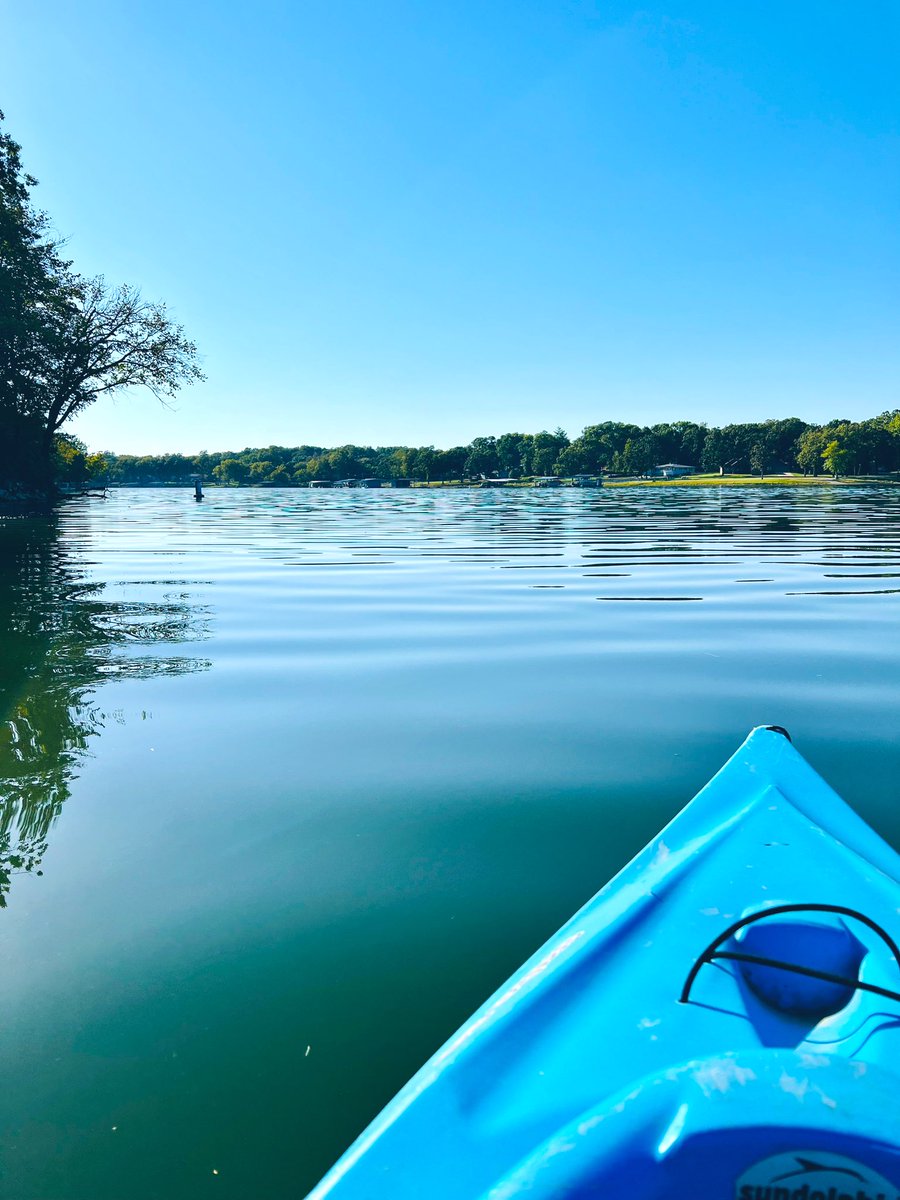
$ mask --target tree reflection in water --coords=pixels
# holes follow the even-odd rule
[[[30,870],[38,874],[50,831],[68,797],[70,785],[91,741],[112,717],[96,704],[95,689],[113,679],[183,674],[207,669],[209,660],[160,652],[163,646],[198,641],[207,635],[208,611],[183,592],[155,601],[114,602],[104,597],[104,584],[91,581],[86,567],[60,537],[58,518],[52,517],[0,519],[0,907],[5,907],[13,875]]]

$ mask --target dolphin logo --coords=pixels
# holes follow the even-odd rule
[[[836,1174],[843,1174],[851,1177],[861,1182],[865,1182],[864,1176],[859,1172],[848,1167],[825,1164],[797,1156],[795,1161],[800,1164],[800,1168],[772,1177],[772,1184],[789,1178],[824,1171]]]

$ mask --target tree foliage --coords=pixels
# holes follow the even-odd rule
[[[72,417],[98,399],[102,394],[132,387],[145,387],[159,399],[172,398],[181,386],[204,378],[196,360],[196,345],[187,339],[181,326],[170,321],[164,304],[144,301],[137,289],[126,285],[110,288],[102,277],[72,280],[56,338],[56,349],[46,403],[40,414],[48,434],[52,436]]]
[[[0,125],[0,432],[9,451],[0,457],[1,480],[34,486],[48,480],[57,462],[56,436],[68,421],[102,395],[133,387],[145,387],[162,400],[172,397],[180,387],[203,378],[194,344],[168,315],[164,305],[143,300],[138,290],[128,285],[110,287],[102,277],[88,278],[78,275],[61,255],[59,244],[50,236],[48,217],[34,206],[31,195],[37,181],[23,169],[20,147]]]
[[[70,264],[61,258],[57,244],[49,237],[47,216],[32,206],[31,193],[37,181],[23,169],[20,146],[2,128],[3,115],[0,111],[0,409],[8,429],[15,427],[24,432],[29,418],[39,411],[46,398],[47,377],[55,347],[55,334],[66,298]],[[25,423],[15,424],[14,417]]]
[[[794,419],[709,428],[686,421],[644,428],[613,421],[590,426],[570,442],[563,432],[476,437],[469,445],[439,451],[433,447],[376,447],[347,445],[331,449],[308,445],[296,447],[273,446],[195,455],[130,456],[113,454],[86,456],[90,476],[115,484],[186,484],[193,473],[226,485],[303,486],[313,479],[406,478],[424,482],[455,481],[495,476],[528,477],[537,474],[617,473],[640,474],[664,462],[677,462],[708,472],[801,472],[812,475],[839,466],[839,473],[872,474],[900,471],[900,409],[862,422],[835,421],[819,427]]]

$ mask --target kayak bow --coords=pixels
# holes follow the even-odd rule
[[[900,1200],[900,858],[813,771],[778,727],[758,728],[694,800],[486,1003],[401,1091],[314,1190],[309,1200],[476,1200],[701,1197],[760,1200]]]

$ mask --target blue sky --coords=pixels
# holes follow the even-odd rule
[[[244,0],[116,0],[35,0],[6,7],[0,55],[0,106],[40,186],[37,195],[81,270],[140,285],[148,298],[163,299],[200,345],[209,382],[184,392],[172,412],[139,394],[99,403],[73,427],[94,448],[147,453],[282,444],[456,444],[480,434],[563,426],[571,433],[602,419],[737,421],[796,414],[809,420],[870,415],[900,405],[900,101],[900,9],[893,0],[856,5],[820,0],[625,4],[600,0]]]

